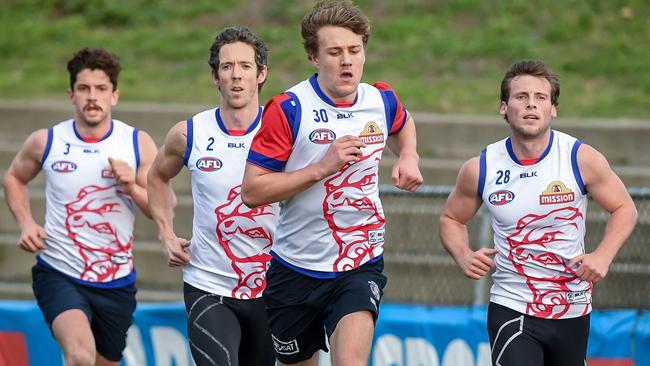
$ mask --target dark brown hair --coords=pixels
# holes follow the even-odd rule
[[[520,75],[528,75],[546,78],[549,82],[551,86],[551,101],[553,105],[557,106],[559,102],[560,86],[559,77],[555,74],[553,74],[549,67],[541,61],[535,60],[524,60],[515,63],[507,70],[501,83],[501,92],[500,97],[501,101],[507,103],[510,96],[510,84],[512,79]]]
[[[366,46],[369,38],[369,29],[370,27],[368,18],[362,13],[360,9],[347,0],[322,0],[315,5],[311,12],[305,15],[301,24],[301,33],[304,41],[303,44],[310,60],[312,55],[316,55],[318,51],[318,31],[325,26],[336,26],[348,29],[357,35],[361,35],[364,47]]]
[[[250,29],[245,26],[227,27],[216,36],[213,43],[210,48],[210,54],[208,62],[212,70],[213,75],[218,76],[219,61],[219,53],[222,46],[233,43],[240,42],[246,43],[254,49],[255,55],[255,60],[257,67],[257,76],[261,73],[263,67],[267,65],[268,55],[268,50],[263,40],[253,33]],[[258,84],[258,91],[261,90],[263,83]]]
[[[78,73],[85,69],[96,70],[101,70],[105,72],[109,78],[113,86],[113,90],[117,89],[118,81],[118,77],[121,70],[119,59],[116,55],[100,48],[92,48],[84,47],[76,52],[66,65],[70,75],[70,87],[73,91]]]

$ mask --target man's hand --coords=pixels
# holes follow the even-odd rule
[[[173,267],[179,267],[189,263],[190,259],[190,255],[187,249],[191,243],[188,240],[174,236],[169,238],[161,240],[163,245],[163,252],[167,259],[168,266]]]
[[[362,155],[361,149],[367,145],[356,136],[346,135],[332,142],[328,150],[319,163],[323,170],[323,176],[329,176],[339,171],[345,164],[357,162]]]
[[[471,279],[477,280],[486,275],[495,264],[492,258],[497,252],[497,250],[492,248],[482,248],[476,251],[468,251],[463,257],[460,266],[464,274]]]
[[[418,166],[419,158],[417,155],[412,155],[402,154],[398,159],[393,166],[391,177],[394,185],[398,188],[413,192],[423,183],[423,178]]]
[[[109,157],[108,160],[110,167],[111,171],[114,175],[117,182],[125,189],[127,193],[132,194],[135,184],[135,175],[132,168],[125,161],[118,159],[114,159]]]
[[[43,240],[48,238],[43,227],[35,223],[31,223],[22,228],[20,238],[18,242],[19,247],[24,250],[31,253],[35,253],[41,250],[48,249]]]
[[[588,281],[596,283],[603,279],[607,274],[611,263],[613,259],[605,255],[601,255],[595,251],[594,252],[580,255],[570,260],[568,266],[572,268],[577,265],[579,265],[575,273],[577,277],[584,281]]]

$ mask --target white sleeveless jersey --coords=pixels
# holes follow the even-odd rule
[[[194,207],[193,234],[190,247],[191,260],[183,269],[184,281],[195,287],[214,294],[240,299],[260,298],[266,285],[265,271],[271,258],[269,254],[277,220],[278,204],[266,205],[251,209],[241,202],[241,183],[251,142],[260,125],[262,107],[256,119],[243,136],[234,136],[229,134],[219,115],[219,109],[211,109],[200,113],[187,121],[188,145],[185,156],[185,163],[191,173],[191,183]]]
[[[281,208],[275,245],[273,249],[274,257],[298,269],[333,273],[351,270],[379,257],[383,253],[385,218],[378,192],[378,174],[379,164],[390,128],[385,97],[376,86],[360,83],[355,102],[350,106],[338,107],[325,96],[318,86],[316,78],[312,77],[289,89],[287,93],[297,105],[297,111],[292,150],[284,168],[285,173],[295,171],[321,160],[334,140],[347,135],[358,136],[367,143],[360,161],[343,166],[338,173],[325,178],[304,191],[281,203]]]
[[[110,169],[108,157],[125,161],[136,172],[139,161],[137,130],[119,120],[112,120],[109,132],[99,142],[85,142],[76,130],[74,120],[67,120],[56,125],[48,130],[48,140],[41,164],[46,176],[46,209],[45,230],[48,236],[45,242],[48,248],[39,254],[38,259],[41,263],[74,278],[79,282],[99,287],[116,287],[135,282],[135,273],[132,260],[133,232],[136,204],[116,181]]]
[[[509,138],[490,145],[481,153],[480,164],[479,193],[491,214],[495,247],[499,251],[495,257],[496,266],[491,291],[491,301],[522,313],[542,318],[571,318],[585,315],[591,311],[591,283],[580,280],[575,274],[578,266],[568,267],[569,260],[584,253],[585,218],[588,200],[577,162],[577,152],[581,142],[572,137],[558,131],[551,131],[549,144],[536,164],[527,166],[521,165],[514,154]]]

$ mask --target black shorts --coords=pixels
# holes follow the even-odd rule
[[[488,309],[488,330],[491,348],[491,356],[493,365],[512,366],[524,365],[531,366],[584,366],[585,364],[590,322],[590,315],[575,318],[563,319],[546,319],[522,314],[499,304],[490,303]]]
[[[186,310],[188,317],[188,329],[189,341],[192,355],[197,366],[212,365],[271,366],[275,364],[275,358],[263,300],[259,299],[241,300],[209,293],[184,283],[184,295]]]
[[[267,288],[263,291],[277,359],[283,363],[296,363],[308,359],[320,349],[327,351],[326,338],[331,336],[341,318],[348,314],[360,311],[372,312],[375,322],[379,314],[379,305],[387,280],[383,273],[383,259],[365,264],[358,268],[344,273],[333,279],[322,279],[306,276],[288,268],[273,258],[267,273]]]
[[[126,344],[127,332],[133,321],[133,313],[136,307],[136,289],[134,283],[120,288],[112,288],[108,289],[82,285],[59,272],[36,264],[32,269],[32,284],[34,295],[47,323],[50,327],[55,318],[65,311],[72,309],[82,310],[88,318],[94,338],[97,352],[110,361],[120,361]]]

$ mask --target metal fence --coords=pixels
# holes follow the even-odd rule
[[[491,278],[478,281],[466,278],[443,247],[438,236],[438,219],[445,201],[452,188],[447,186],[424,186],[414,193],[405,192],[388,185],[380,185],[380,191],[386,218],[385,272],[388,277],[388,284],[385,290],[386,301],[430,304],[467,305],[488,303]],[[594,308],[650,308],[650,188],[629,188],[630,193],[639,213],[639,220],[633,233],[614,261],[606,278],[594,286],[593,294]],[[591,199],[587,211],[585,244],[587,253],[593,251],[602,238],[609,214]],[[478,214],[468,224],[470,243],[475,250],[483,246],[493,246],[490,217],[483,206]]]

